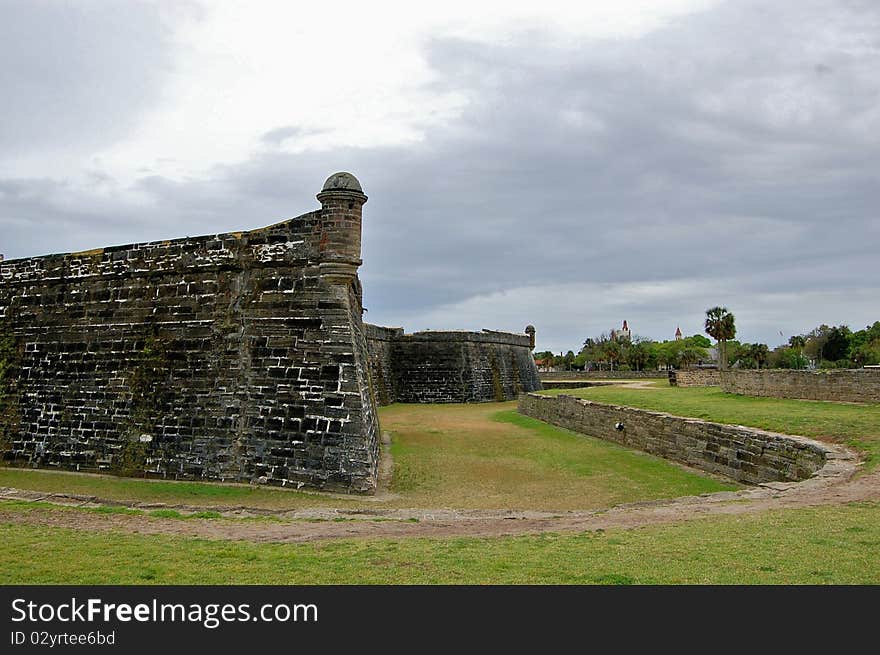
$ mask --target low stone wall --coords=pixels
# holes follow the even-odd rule
[[[843,369],[823,371],[807,371],[772,369],[765,370],[725,371],[721,373],[721,389],[726,392],[745,395],[835,401],[870,403],[880,403],[880,369]]]
[[[553,389],[569,389],[584,388],[602,386],[612,386],[616,383],[613,381],[597,381],[575,380],[568,380],[556,381],[548,380],[546,381],[542,381],[542,386],[544,390]]]
[[[572,371],[550,372],[538,372],[541,380],[549,380],[553,381],[568,380],[624,379],[665,378],[668,374],[664,371],[652,371]]]
[[[689,370],[678,370],[669,372],[669,376],[670,386],[687,387],[695,387],[718,386],[721,384],[720,371],[716,369],[691,369]]]
[[[800,481],[811,477],[826,465],[826,461],[850,456],[839,448],[801,437],[775,433],[747,427],[714,423],[656,412],[583,400],[564,395],[553,397],[530,393],[519,396],[519,413],[587,435],[615,442],[747,484]],[[624,429],[615,428],[619,422]]]

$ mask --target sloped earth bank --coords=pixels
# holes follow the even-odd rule
[[[140,514],[105,513],[85,511],[61,511],[43,506],[35,506],[28,511],[0,505],[0,522],[5,522],[93,531],[119,531],[144,534],[168,534],[219,540],[244,540],[256,542],[302,542],[342,538],[481,537],[638,527],[679,523],[712,515],[741,515],[773,509],[845,504],[858,501],[880,501],[880,470],[856,476],[857,461],[855,456],[842,450],[832,465],[815,477],[801,483],[771,483],[740,491],[629,504],[603,510],[575,511],[556,513],[529,511],[459,511],[444,509],[380,510],[340,510],[328,509],[300,510],[281,513],[242,507],[208,508],[189,506],[133,505],[144,509],[169,508],[184,514],[207,510],[221,513],[222,519],[169,519]],[[6,488],[0,490],[0,499],[49,503],[84,508],[119,504],[97,498],[54,495]],[[247,521],[238,519],[271,515],[272,521]]]

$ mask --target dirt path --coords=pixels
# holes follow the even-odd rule
[[[855,462],[844,463],[837,477],[819,477],[800,483],[773,483],[742,491],[631,504],[603,510],[562,512],[508,511],[460,511],[441,509],[381,510],[341,510],[327,509],[303,510],[272,514],[273,521],[249,521],[242,518],[271,514],[267,511],[242,508],[226,508],[221,519],[169,519],[140,514],[114,514],[35,507],[25,511],[0,507],[0,522],[100,532],[118,531],[130,534],[161,534],[221,540],[243,540],[255,542],[301,542],[346,538],[387,538],[471,536],[482,537],[621,528],[625,529],[678,523],[709,516],[746,514],[781,508],[799,508],[823,505],[838,505],[856,501],[880,501],[880,471],[854,476]],[[0,498],[50,502],[61,505],[87,507],[100,505],[100,500],[53,496],[20,490],[1,489]],[[189,507],[180,510],[193,512],[203,508]]]
[[[659,388],[654,383],[658,379],[650,379],[630,381],[623,382],[615,386],[621,386],[627,388],[638,389],[645,390],[643,389],[655,390]]]

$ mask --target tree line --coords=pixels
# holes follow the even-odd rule
[[[716,340],[717,358],[712,358],[710,350],[712,343],[707,336],[697,334],[675,340],[655,341],[635,334],[629,339],[616,338],[611,332],[586,339],[579,351],[555,354],[550,351],[534,353],[539,366],[567,370],[605,370],[636,371],[672,368],[685,369],[703,365],[717,365],[721,368],[731,367],[748,369],[771,368],[805,369],[810,368],[849,368],[880,364],[880,320],[862,330],[853,331],[846,325],[835,326],[821,325],[807,333],[790,337],[788,342],[772,349],[765,343],[737,342],[735,316],[724,307],[714,307],[706,311],[705,332]]]
[[[568,370],[611,370],[630,371],[653,370],[660,368],[684,368],[710,362],[710,355],[708,349],[712,344],[706,336],[695,335],[678,340],[664,341],[660,342],[636,335],[629,339],[615,339],[608,333],[603,333],[597,336],[586,339],[582,347],[577,354],[573,351],[556,355],[549,351],[537,352],[534,357],[543,365]]]

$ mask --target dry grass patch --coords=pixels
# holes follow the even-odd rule
[[[310,493],[237,484],[160,481],[23,469],[0,469],[0,486],[54,493],[80,494],[113,501],[213,507],[243,506],[276,510],[330,507],[346,509],[379,508],[525,509],[552,510],[600,508],[620,503],[695,494],[734,488],[664,460],[517,415],[514,402],[462,405],[395,405],[380,409],[382,429],[391,433],[394,468],[390,494],[378,498]]]
[[[484,509],[543,509],[556,510],[596,508],[627,502],[702,493],[735,488],[655,457],[548,425],[516,414],[515,403],[470,405],[395,405],[382,410],[383,427],[394,435],[392,450],[396,462],[392,490],[402,493],[417,506]]]

